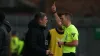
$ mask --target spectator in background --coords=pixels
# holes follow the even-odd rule
[[[20,40],[16,33],[16,31],[12,31],[12,32],[11,45],[11,50],[12,56],[20,56],[24,45],[24,42]]]
[[[46,29],[47,21],[48,21],[47,18],[46,14],[41,12],[40,12],[36,14],[34,19],[28,24],[28,28],[29,28],[25,38],[25,41],[24,52],[23,56],[45,56],[51,54],[50,50],[47,50],[45,43],[46,37],[45,39],[44,33],[45,27]]]
[[[18,52],[18,56],[21,56],[23,52],[24,42],[23,40],[19,40],[19,45]]]
[[[4,13],[0,11],[0,56],[9,56],[10,54],[10,50],[9,52],[10,48],[10,39],[9,32],[12,30],[10,29],[8,33],[8,28],[11,28],[9,27],[7,28],[5,24],[5,14]]]
[[[48,43],[48,47],[49,49],[53,54],[53,56],[62,56],[62,47],[58,45],[58,41],[59,41],[63,38],[64,32],[65,31],[61,28],[63,27],[60,27],[58,24],[57,27],[50,30],[49,31],[47,38]]]
[[[18,56],[18,52],[19,44],[19,38],[16,34],[16,31],[14,31],[12,32],[11,41],[11,50],[12,56]]]

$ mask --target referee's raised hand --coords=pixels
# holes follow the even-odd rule
[[[56,7],[55,2],[54,2],[51,9],[53,13],[56,12]]]

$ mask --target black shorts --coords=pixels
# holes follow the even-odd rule
[[[63,56],[75,56],[75,53],[63,53]]]

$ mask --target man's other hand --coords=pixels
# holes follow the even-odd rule
[[[54,55],[51,51],[50,54],[47,56],[53,56]]]
[[[49,55],[50,54],[50,50],[46,50],[46,55]]]

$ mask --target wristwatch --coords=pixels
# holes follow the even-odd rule
[[[64,45],[66,45],[66,42],[64,42]]]

